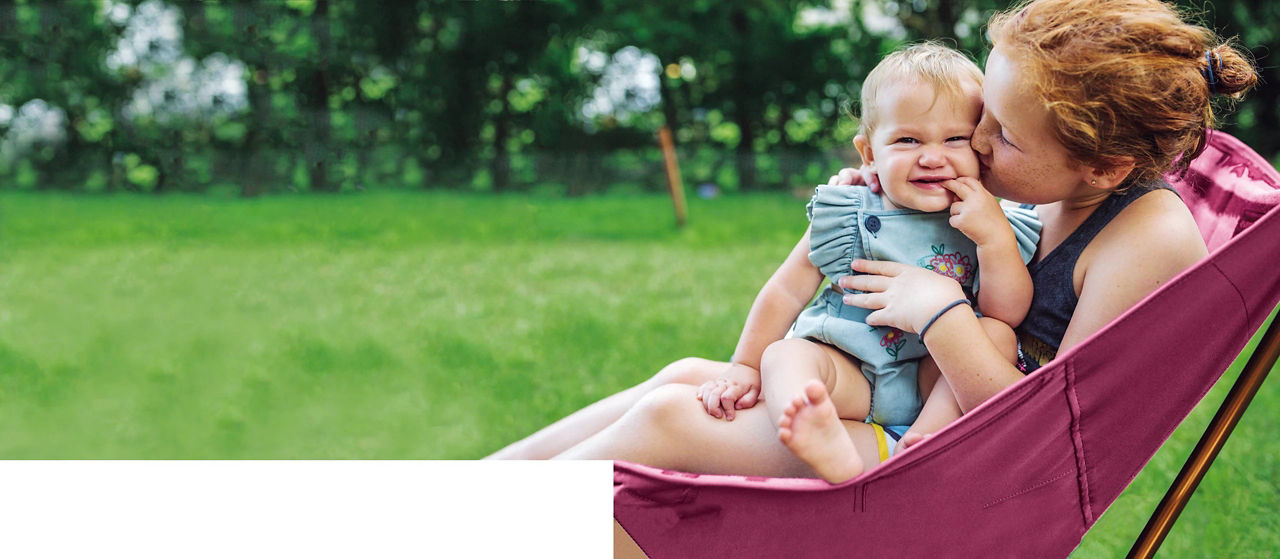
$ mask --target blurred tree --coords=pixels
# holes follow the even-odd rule
[[[244,62],[250,127],[227,125],[216,135],[219,141],[236,149],[243,169],[249,174],[240,191],[247,197],[261,192],[266,185],[258,178],[259,172],[283,169],[294,187],[305,185],[316,192],[337,192],[345,186],[354,186],[360,170],[343,171],[347,148],[358,144],[351,114],[360,103],[357,92],[361,78],[377,65],[372,50],[377,46],[367,25],[376,19],[358,17],[365,12],[352,0],[292,0],[284,3],[256,3],[246,4],[194,3],[182,4],[189,22],[184,43],[194,54],[205,56],[220,52]]]
[[[419,0],[371,4],[350,0],[283,0],[267,2],[127,0],[0,1],[0,153],[0,172],[21,187],[201,191],[213,184],[234,184],[245,197],[287,188],[331,192],[362,188],[365,181],[502,191],[542,184],[575,196],[624,182],[648,189],[661,187],[654,131],[666,123],[690,160],[686,179],[745,190],[783,186],[824,176],[836,150],[846,154],[853,127],[845,107],[854,109],[862,77],[887,52],[906,40],[943,36],[981,59],[987,49],[982,28],[992,11],[1009,5],[1006,0],[807,0],[720,2],[709,0],[654,0],[643,3],[610,0],[489,3]],[[1265,84],[1280,78],[1269,59],[1279,40],[1280,4],[1245,0],[1215,7],[1180,0],[1185,8],[1204,12],[1206,23],[1255,52]],[[1280,140],[1266,132],[1280,125],[1280,90],[1263,86],[1254,91],[1222,125],[1266,155],[1280,152]]]
[[[36,163],[32,181],[37,188],[64,187],[78,184],[94,170],[101,176],[110,161],[111,146],[121,142],[115,109],[123,105],[127,92],[127,85],[103,66],[91,53],[104,53],[113,46],[117,34],[103,19],[98,1],[70,0],[55,3],[19,1],[0,2],[0,76],[0,102],[17,106],[39,99],[66,112],[64,121],[66,143],[60,150],[49,147],[27,155],[27,161]],[[48,180],[50,174],[63,180]],[[81,177],[78,182],[67,175]]]
[[[426,89],[444,102],[437,104],[431,114],[444,166],[473,170],[478,156],[489,161],[489,173],[494,190],[505,190],[511,186],[510,154],[526,145],[520,134],[535,121],[530,115],[563,83],[570,92],[577,91],[570,70],[574,52],[565,39],[577,36],[582,26],[599,12],[595,2],[548,1],[544,2],[476,3],[444,2],[433,6],[430,30],[440,43],[422,78],[433,84]],[[561,104],[552,109],[559,118],[571,117]],[[554,131],[563,134],[563,126]]]
[[[838,24],[798,26],[799,15],[806,9],[825,6],[820,2],[722,2],[669,0],[639,4],[620,2],[605,9],[610,21],[600,26],[612,31],[610,46],[636,45],[659,56],[664,119],[682,141],[707,137],[707,131],[699,131],[707,114],[724,115],[732,134],[710,134],[712,140],[734,150],[739,188],[747,190],[758,188],[756,154],[797,144],[813,145],[817,138],[794,139],[786,130],[798,111],[820,107],[823,119],[830,127],[841,116],[836,109],[855,83],[849,70],[862,66],[862,57],[877,57],[879,38],[862,35],[872,48],[849,48],[850,32],[847,15]]]
[[[305,149],[310,176],[310,187],[315,191],[330,192],[337,190],[328,179],[327,169],[334,154],[330,142],[331,135],[330,66],[334,54],[329,5],[329,0],[314,0],[309,18],[308,32],[315,51],[314,56],[310,58],[311,64],[303,64],[304,106],[309,114],[311,127]]]
[[[976,56],[988,49],[982,29],[991,14],[1010,5],[1011,0],[859,0],[854,8],[865,15],[869,4],[874,8],[874,13],[884,14],[897,20],[901,27],[904,36],[912,40],[927,39],[942,39]]]

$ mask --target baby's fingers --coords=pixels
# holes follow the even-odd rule
[[[707,413],[713,417],[719,418],[721,412],[719,406],[719,400],[708,397],[703,397],[702,404]]]
[[[851,262],[851,267],[854,271],[866,274],[893,277],[898,275],[912,268],[909,265],[886,260],[870,260],[856,259]]]
[[[707,409],[708,416],[716,417],[716,408],[719,407],[719,400],[712,397],[712,391],[716,389],[717,381],[709,380],[702,385],[698,390],[698,399],[703,401],[703,409]]]
[[[879,294],[867,293],[861,294],[851,294],[843,296],[842,301],[845,305],[874,310],[882,309],[887,306],[887,302],[884,296]]]
[[[878,310],[874,310],[865,317],[864,322],[870,326],[887,326],[888,324],[884,320],[884,312],[882,305]]]
[[[703,404],[709,415],[718,418],[723,418],[723,411],[720,402],[720,395],[726,389],[726,385],[717,382],[703,397]]]
[[[758,386],[752,386],[745,395],[738,399],[736,406],[737,409],[747,409],[757,405],[760,390]]]
[[[728,421],[732,421],[735,415],[736,403],[739,398],[746,391],[747,387],[743,385],[733,384],[721,394],[720,401],[720,406],[723,411]]]
[[[972,177],[959,177],[954,181],[964,184],[971,192],[986,193],[987,191],[979,179]]]
[[[840,279],[838,283],[841,288],[870,292],[884,292],[889,286],[892,278],[876,275],[858,275],[854,276],[848,276]]]
[[[959,200],[964,200],[968,197],[971,196],[974,191],[971,185],[965,182],[961,179],[953,179],[940,182],[939,185],[955,194]]]
[[[712,380],[703,383],[697,390],[696,395],[697,400],[705,400],[706,395],[715,385],[717,381]]]

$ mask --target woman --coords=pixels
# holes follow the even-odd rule
[[[1219,41],[1210,30],[1183,22],[1171,6],[1155,0],[1035,0],[994,15],[988,25],[993,48],[987,60],[983,116],[971,141],[982,165],[982,186],[1000,198],[1033,205],[1044,226],[1031,270],[1036,289],[1031,311],[1018,330],[1021,369],[1009,363],[982,331],[973,312],[967,305],[949,306],[964,296],[955,281],[923,269],[887,262],[854,262],[858,276],[842,279],[842,287],[866,292],[848,297],[846,303],[874,310],[867,322],[917,332],[932,322],[924,341],[936,365],[931,376],[922,366],[922,381],[942,380],[953,390],[962,411],[968,411],[1064,350],[1078,343],[1207,253],[1189,211],[1159,178],[1166,170],[1183,168],[1203,149],[1206,128],[1213,124],[1212,94],[1238,97],[1257,81],[1253,67],[1236,49]],[[814,473],[777,441],[776,419],[755,404],[753,388],[731,381],[732,364],[687,358],[670,365],[644,383],[604,399],[496,453],[492,458],[550,458],[619,459],[691,472],[810,477]],[[874,433],[867,423],[844,422],[850,444],[866,464],[879,463]],[[854,174],[846,169],[833,182],[849,182]]]

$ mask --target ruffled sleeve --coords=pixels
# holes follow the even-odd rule
[[[1041,223],[1033,210],[1019,207],[1004,207],[1004,212],[1013,230],[1020,254],[1025,264],[1030,262],[1034,256],[1040,237]]]
[[[858,186],[839,186],[823,185],[817,187],[815,194],[807,206],[807,211],[810,221],[810,261],[828,277],[834,280],[852,273],[851,267],[852,255],[856,250],[860,251],[861,239],[858,227],[858,210],[867,206],[866,187]]]

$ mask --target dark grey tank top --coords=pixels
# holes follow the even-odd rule
[[[1073,284],[1073,273],[1080,254],[1103,228],[1133,201],[1156,189],[1173,189],[1162,180],[1154,184],[1133,187],[1125,192],[1111,195],[1053,251],[1028,267],[1033,283],[1033,299],[1026,317],[1016,330],[1019,343],[1018,354],[1018,366],[1024,373],[1030,373],[1055,357],[1058,349],[1078,303]],[[1034,206],[1024,205],[1028,209]]]

